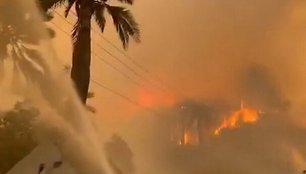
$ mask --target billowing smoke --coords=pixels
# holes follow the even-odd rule
[[[174,107],[160,110],[160,115],[151,117],[134,119],[132,124],[134,126],[131,131],[139,137],[128,136],[133,137],[132,142],[139,139],[142,144],[136,143],[136,154],[138,151],[138,166],[142,172],[147,171],[147,173],[174,173],[187,174],[192,173],[196,174],[207,173],[215,174],[222,173],[238,174],[249,173],[271,173],[275,174],[280,173],[301,173],[306,166],[305,156],[306,154],[305,127],[296,124],[290,103],[269,71],[263,67],[258,65],[252,66],[240,76],[241,96],[244,96],[244,107],[251,107],[257,110],[258,116],[258,120],[251,124],[240,122],[234,129],[223,129],[220,134],[215,135],[213,131],[220,125],[225,117],[230,115],[232,111],[239,110],[240,106],[239,101],[234,101],[230,103],[222,101],[218,102],[205,100],[194,100],[190,99],[179,103]],[[184,145],[182,146],[180,137],[175,137],[173,142],[173,133],[183,136],[183,132],[186,128],[191,129],[194,121],[198,122],[196,129],[199,138],[198,142]],[[152,165],[149,167],[141,161],[148,158],[147,162]],[[178,123],[182,128],[180,129],[173,129]],[[140,123],[146,126],[135,126]]]
[[[159,114],[144,113],[131,120],[130,125],[121,128],[134,149],[137,166],[142,173],[172,173],[193,174],[208,173],[214,174],[225,173],[241,174],[246,173],[300,173],[306,168],[305,157],[305,74],[305,40],[306,6],[305,1],[267,0],[250,1],[206,0],[205,1],[154,1],[138,2],[136,6],[143,28],[144,41],[139,50],[133,50],[142,62],[160,74],[170,84],[183,92],[183,102],[177,102],[177,107],[165,109],[157,109]],[[190,120],[199,119],[203,120],[203,131],[207,132],[203,138],[204,143],[198,146],[179,146],[171,141],[172,131],[171,126],[177,122],[178,117],[186,126],[190,126]],[[240,124],[236,129],[223,129],[219,136],[213,135],[209,130],[220,125],[224,117],[240,108],[240,100],[244,101],[245,107],[250,107],[259,112],[258,120],[251,124]]]
[[[117,148],[126,150],[121,153],[126,155],[121,162],[113,163],[113,166],[123,166],[128,172],[172,174],[197,174],[208,173],[212,174],[227,173],[233,174],[258,173],[280,174],[291,173],[299,173],[306,168],[305,156],[306,150],[304,113],[306,81],[305,74],[304,48],[305,42],[306,5],[304,1],[268,0],[246,1],[213,0],[177,1],[171,0],[166,2],[156,1],[142,1],[136,3],[135,10],[143,31],[143,43],[131,51],[142,62],[181,92],[175,106],[155,109],[153,114],[146,111],[129,119],[129,124],[123,124],[114,118],[117,113],[123,110],[101,104],[101,110],[105,109],[114,110],[108,115],[114,125],[102,125],[118,129],[121,136],[128,140],[131,151],[121,139],[115,136],[112,140],[115,145],[109,143],[106,149],[108,158],[110,153],[116,153],[110,160],[120,158]],[[52,97],[54,93],[47,94],[35,94],[34,103],[43,108],[43,116],[40,120],[38,130],[44,130],[42,133],[56,142],[65,142],[59,145],[65,159],[85,173],[99,165],[95,161],[101,161],[95,150],[101,148],[94,141],[96,137],[85,118],[73,117],[85,112],[79,109],[72,113],[66,111],[63,118],[54,110],[50,109],[48,102],[39,103],[41,98],[48,97],[58,107]],[[257,122],[250,124],[241,124],[233,129],[223,129],[217,137],[212,131],[221,124],[223,119],[234,111],[239,110],[241,99],[246,107],[250,107],[256,110],[259,116]],[[194,126],[194,120],[198,120],[197,127],[202,134],[200,144],[182,146],[172,140],[176,123],[180,123],[189,128]],[[94,69],[95,74],[109,75],[104,78],[120,86],[127,86],[114,80],[104,68]],[[14,95],[0,107],[6,109],[13,106],[11,99],[20,100]],[[109,105],[116,99],[112,96],[107,99],[103,98],[103,102]],[[60,96],[72,95],[68,87]],[[133,153],[136,161],[135,170],[131,161]],[[60,78],[60,84],[66,84],[66,79]],[[72,105],[70,109],[78,108],[80,104]],[[60,90],[52,89],[56,93]]]

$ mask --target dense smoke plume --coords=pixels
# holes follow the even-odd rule
[[[191,99],[186,103],[177,102],[177,106],[188,105],[194,113],[190,114],[180,111],[181,107],[163,108],[157,109],[160,115],[145,113],[140,116],[135,116],[130,122],[130,126],[119,128],[128,139],[135,152],[139,170],[148,173],[199,173],[236,173],[300,173],[305,167],[305,89],[305,54],[304,50],[305,40],[306,5],[304,1],[261,0],[257,1],[213,1],[200,1],[140,2],[136,5],[143,29],[143,44],[131,51],[145,64],[163,76],[166,80],[183,93],[181,101],[185,101],[186,97]],[[202,116],[205,124],[203,130],[207,132],[211,127],[215,127],[222,122],[223,117],[240,108],[240,100],[244,100],[245,106],[254,108],[260,113],[257,122],[253,124],[241,124],[237,129],[226,129],[217,137],[208,132],[202,145],[193,147],[178,147],[171,142],[171,126],[179,112],[186,120]],[[153,12],[158,8],[158,14]]]
[[[142,43],[136,47],[130,47],[130,54],[136,57],[138,61],[160,76],[176,90],[170,91],[175,93],[176,105],[172,107],[166,106],[151,106],[151,110],[140,112],[111,94],[102,93],[98,87],[92,87],[97,95],[92,101],[97,109],[102,122],[97,124],[103,128],[103,136],[115,130],[127,141],[136,160],[135,169],[137,173],[184,174],[200,174],[207,173],[214,174],[227,173],[232,174],[259,173],[276,174],[299,173],[306,168],[305,115],[306,111],[304,107],[306,99],[305,55],[304,48],[305,43],[306,3],[302,0],[291,1],[283,0],[232,1],[228,0],[213,0],[177,1],[137,1],[134,9],[142,29]],[[181,146],[171,140],[172,128],[177,118],[189,127],[191,119],[199,119],[203,121],[202,127],[204,134],[202,142],[196,146]],[[213,135],[212,130],[222,123],[223,118],[239,108],[242,99],[247,107],[251,107],[259,112],[259,118],[254,124],[240,124],[236,129],[223,129],[219,136]],[[120,91],[131,91],[128,96],[133,96],[140,90],[124,81],[108,68],[93,59],[93,74],[98,74],[93,78],[102,78],[104,83],[111,84]],[[57,126],[48,122],[60,123],[59,132],[46,132],[52,135],[59,133],[74,138],[74,127],[59,117],[44,117],[42,128],[53,128]],[[71,52],[66,49],[70,42],[62,33],[54,40],[55,46],[60,57],[70,57]],[[81,167],[90,163],[85,160],[95,157],[95,151],[85,152],[69,156],[71,160],[77,160],[80,154],[86,156],[84,163],[79,161],[75,163]],[[131,151],[120,141],[127,150],[127,158],[117,165],[128,164],[127,170],[135,171],[130,163]],[[115,35],[107,27],[105,35],[115,39]],[[73,142],[81,142],[78,147],[88,147],[78,138]],[[70,146],[65,146],[68,151]],[[153,109],[154,113],[149,112]]]

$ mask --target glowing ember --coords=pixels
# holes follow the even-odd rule
[[[240,110],[238,111],[233,112],[232,114],[227,117],[225,117],[222,123],[218,128],[214,130],[214,135],[219,135],[222,129],[229,128],[236,128],[238,127],[240,122],[247,123],[253,123],[257,121],[258,119],[258,113],[257,111],[250,108],[245,108],[242,100]]]

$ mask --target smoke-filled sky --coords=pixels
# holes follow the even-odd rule
[[[135,156],[137,173],[162,173],[196,174],[209,173],[213,174],[226,173],[234,174],[253,173],[298,173],[306,168],[305,153],[305,111],[306,97],[305,93],[306,81],[305,69],[306,65],[304,47],[306,32],[306,3],[302,0],[289,1],[283,0],[262,0],[252,1],[238,0],[234,1],[227,0],[161,1],[136,1],[132,9],[140,25],[142,40],[140,44],[131,43],[127,54],[160,78],[169,86],[168,90],[150,93],[146,90],[156,88],[135,76],[99,48],[98,43],[125,62],[131,63],[95,33],[93,33],[93,51],[128,75],[146,87],[139,87],[123,77],[94,56],[92,64],[92,78],[119,92],[150,109],[145,111],[138,107],[92,83],[90,88],[96,95],[89,103],[97,109],[96,115],[100,122],[95,122],[101,129],[101,137],[116,130],[128,143]],[[205,143],[198,147],[191,148],[187,147],[179,148],[168,143],[170,131],[168,126],[174,123],[170,116],[176,115],[189,116],[178,111],[186,106],[172,107],[171,105],[186,101],[193,115],[199,115],[207,127],[216,127],[222,116],[218,113],[225,113],[234,108],[239,109],[240,99],[245,100],[245,105],[262,112],[256,124],[246,124],[232,130],[224,130],[220,136],[214,136],[206,132]],[[66,65],[71,63],[71,42],[69,36],[55,28],[57,35],[53,43],[58,55]],[[104,36],[120,47],[119,42],[110,20]],[[72,27],[55,14],[54,23],[69,33]],[[72,155],[70,160],[76,160],[77,164],[86,165],[92,161],[85,163]],[[62,133],[68,137],[70,132],[63,128]],[[86,147],[87,142],[80,139],[82,147]],[[68,20],[73,22],[75,16],[71,15]],[[55,117],[41,126],[50,124]],[[143,74],[149,79],[153,75]],[[84,152],[89,158],[92,154]],[[72,138],[79,136],[72,134]],[[69,147],[64,147],[71,151]]]
[[[301,146],[304,132],[297,127],[294,122],[304,120],[304,115],[306,75],[305,70],[306,64],[305,57],[306,15],[306,3],[301,0],[292,1],[280,0],[235,1],[221,0],[169,1],[136,1],[133,10],[140,24],[142,31],[142,44],[132,44],[128,51],[135,59],[160,77],[169,84],[178,96],[175,100],[187,98],[199,101],[222,101],[238,108],[241,97],[247,103],[258,109],[269,111],[290,109],[290,113],[274,114],[266,114],[255,127],[248,127],[223,135],[218,141],[211,138],[207,140],[210,144],[200,151],[198,155],[190,154],[165,148],[160,136],[164,134],[162,127],[166,124],[167,120],[155,118],[141,118],[133,119],[131,126],[124,126],[125,134],[136,154],[136,159],[142,172],[151,171],[158,173],[264,173],[299,172],[305,164],[303,157],[304,150]],[[94,65],[94,71],[109,84],[133,97],[134,92],[137,88],[120,79],[115,72]],[[104,92],[101,98],[97,95],[95,106],[103,114],[103,103],[113,103],[108,105],[116,107],[118,100]],[[105,36],[113,41],[118,40],[109,27]],[[110,110],[112,121],[117,116],[122,117],[122,113]],[[123,106],[128,107],[128,104],[117,104]],[[149,161],[143,162],[149,157]]]
[[[127,53],[135,60],[159,77],[170,87],[170,92],[163,92],[159,90],[141,95],[142,91],[153,86],[139,78],[122,66],[99,48],[96,43],[98,43],[124,61],[131,63],[94,32],[93,37],[93,50],[103,58],[112,63],[131,77],[147,87],[142,89],[105,64],[94,56],[92,68],[93,78],[145,105],[152,106],[159,104],[164,104],[181,99],[187,98],[232,101],[238,103],[244,96],[241,81],[254,65],[262,67],[270,77],[279,92],[292,102],[304,102],[305,75],[304,68],[306,64],[303,51],[305,38],[306,12],[306,3],[301,0],[293,1],[279,0],[235,1],[221,0],[217,1],[207,0],[197,0],[193,1],[135,1],[135,5],[131,9],[140,25],[142,41],[140,44],[131,43]],[[92,84],[91,88],[97,95],[91,102],[101,115],[111,115],[111,117],[125,117],[126,113],[137,111],[137,107]],[[55,41],[58,53],[67,64],[71,62],[70,38],[58,30],[58,37]],[[119,40],[115,33],[110,19],[104,36],[120,47]],[[59,24],[62,28],[69,32],[71,27],[56,15],[55,23]],[[70,15],[69,21],[73,22],[74,16]],[[149,79],[153,76],[143,73]],[[164,97],[156,97],[161,93]],[[136,69],[134,65],[128,64]]]

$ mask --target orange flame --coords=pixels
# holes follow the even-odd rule
[[[239,111],[236,111],[227,117],[225,117],[222,123],[219,127],[214,130],[214,135],[219,135],[222,129],[231,128],[231,129],[236,128],[239,126],[239,122],[248,123],[253,123],[257,121],[258,119],[258,113],[257,111],[250,108],[245,108],[242,100],[241,102],[241,106]]]

